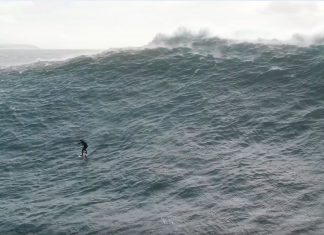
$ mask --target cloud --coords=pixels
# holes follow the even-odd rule
[[[16,16],[27,8],[34,6],[34,2],[32,1],[2,1],[0,0],[0,23],[6,23],[4,24],[17,22]]]
[[[267,7],[265,8],[264,12],[273,14],[296,15],[307,13],[311,14],[315,12],[320,10],[320,8],[318,4],[314,2],[289,2],[285,1],[281,2],[279,1],[276,1],[269,3]]]
[[[312,27],[318,23],[323,20],[323,11],[324,9],[323,4],[319,4],[318,2],[281,2],[272,2],[263,10],[264,14],[268,14],[273,15],[274,21],[278,21],[284,24],[286,23],[298,25],[300,27]]]
[[[0,9],[6,10],[10,10],[14,9],[27,7],[34,6],[34,1],[26,0],[18,1],[14,1],[15,0],[11,1],[0,1]]]

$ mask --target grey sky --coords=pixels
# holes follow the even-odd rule
[[[112,47],[139,46],[146,44],[158,33],[165,33],[170,34],[180,27],[184,27],[190,30],[197,31],[201,29],[207,29],[214,35],[230,38],[248,39],[263,38],[270,39],[274,38],[286,40],[296,33],[310,35],[322,33],[324,26],[324,2],[311,2],[297,1],[293,2],[265,1],[139,1],[106,1],[102,0],[82,1],[73,0],[67,1],[31,1],[0,0],[0,43],[32,44],[44,48],[85,48],[104,49]]]

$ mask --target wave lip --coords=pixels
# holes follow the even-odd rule
[[[181,46],[184,47],[188,46],[191,47],[196,44],[199,45],[217,44],[224,45],[228,44],[247,43],[257,44],[278,45],[291,45],[300,46],[323,45],[324,43],[324,37],[323,33],[309,34],[303,34],[297,33],[293,34],[290,38],[285,40],[273,38],[271,39],[261,38],[249,39],[227,38],[222,38],[217,36],[213,36],[208,30],[202,30],[195,32],[185,28],[180,28],[172,34],[160,34],[156,35],[152,41],[147,45],[152,46],[173,47],[177,47]]]

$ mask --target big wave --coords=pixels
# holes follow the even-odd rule
[[[66,233],[110,233],[114,234],[141,233],[207,233],[231,234],[252,233],[272,233],[323,232],[322,220],[323,176],[321,168],[323,147],[324,57],[322,44],[303,47],[283,44],[243,43],[212,37],[186,34],[173,37],[159,36],[147,47],[109,51],[93,56],[83,56],[64,61],[8,68],[0,70],[0,134],[2,183],[0,196],[5,199],[2,232],[8,234],[18,231],[35,234]],[[89,145],[89,162],[84,162],[76,157],[81,149],[76,143],[85,138]]]

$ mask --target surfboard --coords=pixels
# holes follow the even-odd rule
[[[85,159],[84,158],[82,155],[78,155],[78,157],[84,159],[85,160],[89,159],[88,158],[88,157],[87,155]]]
[[[87,158],[98,150],[96,149],[94,149],[94,150],[88,153],[87,152],[86,158],[89,159]],[[82,155],[78,155],[78,157],[83,158],[83,156]],[[1,1],[2,0],[0,0],[0,1]]]

